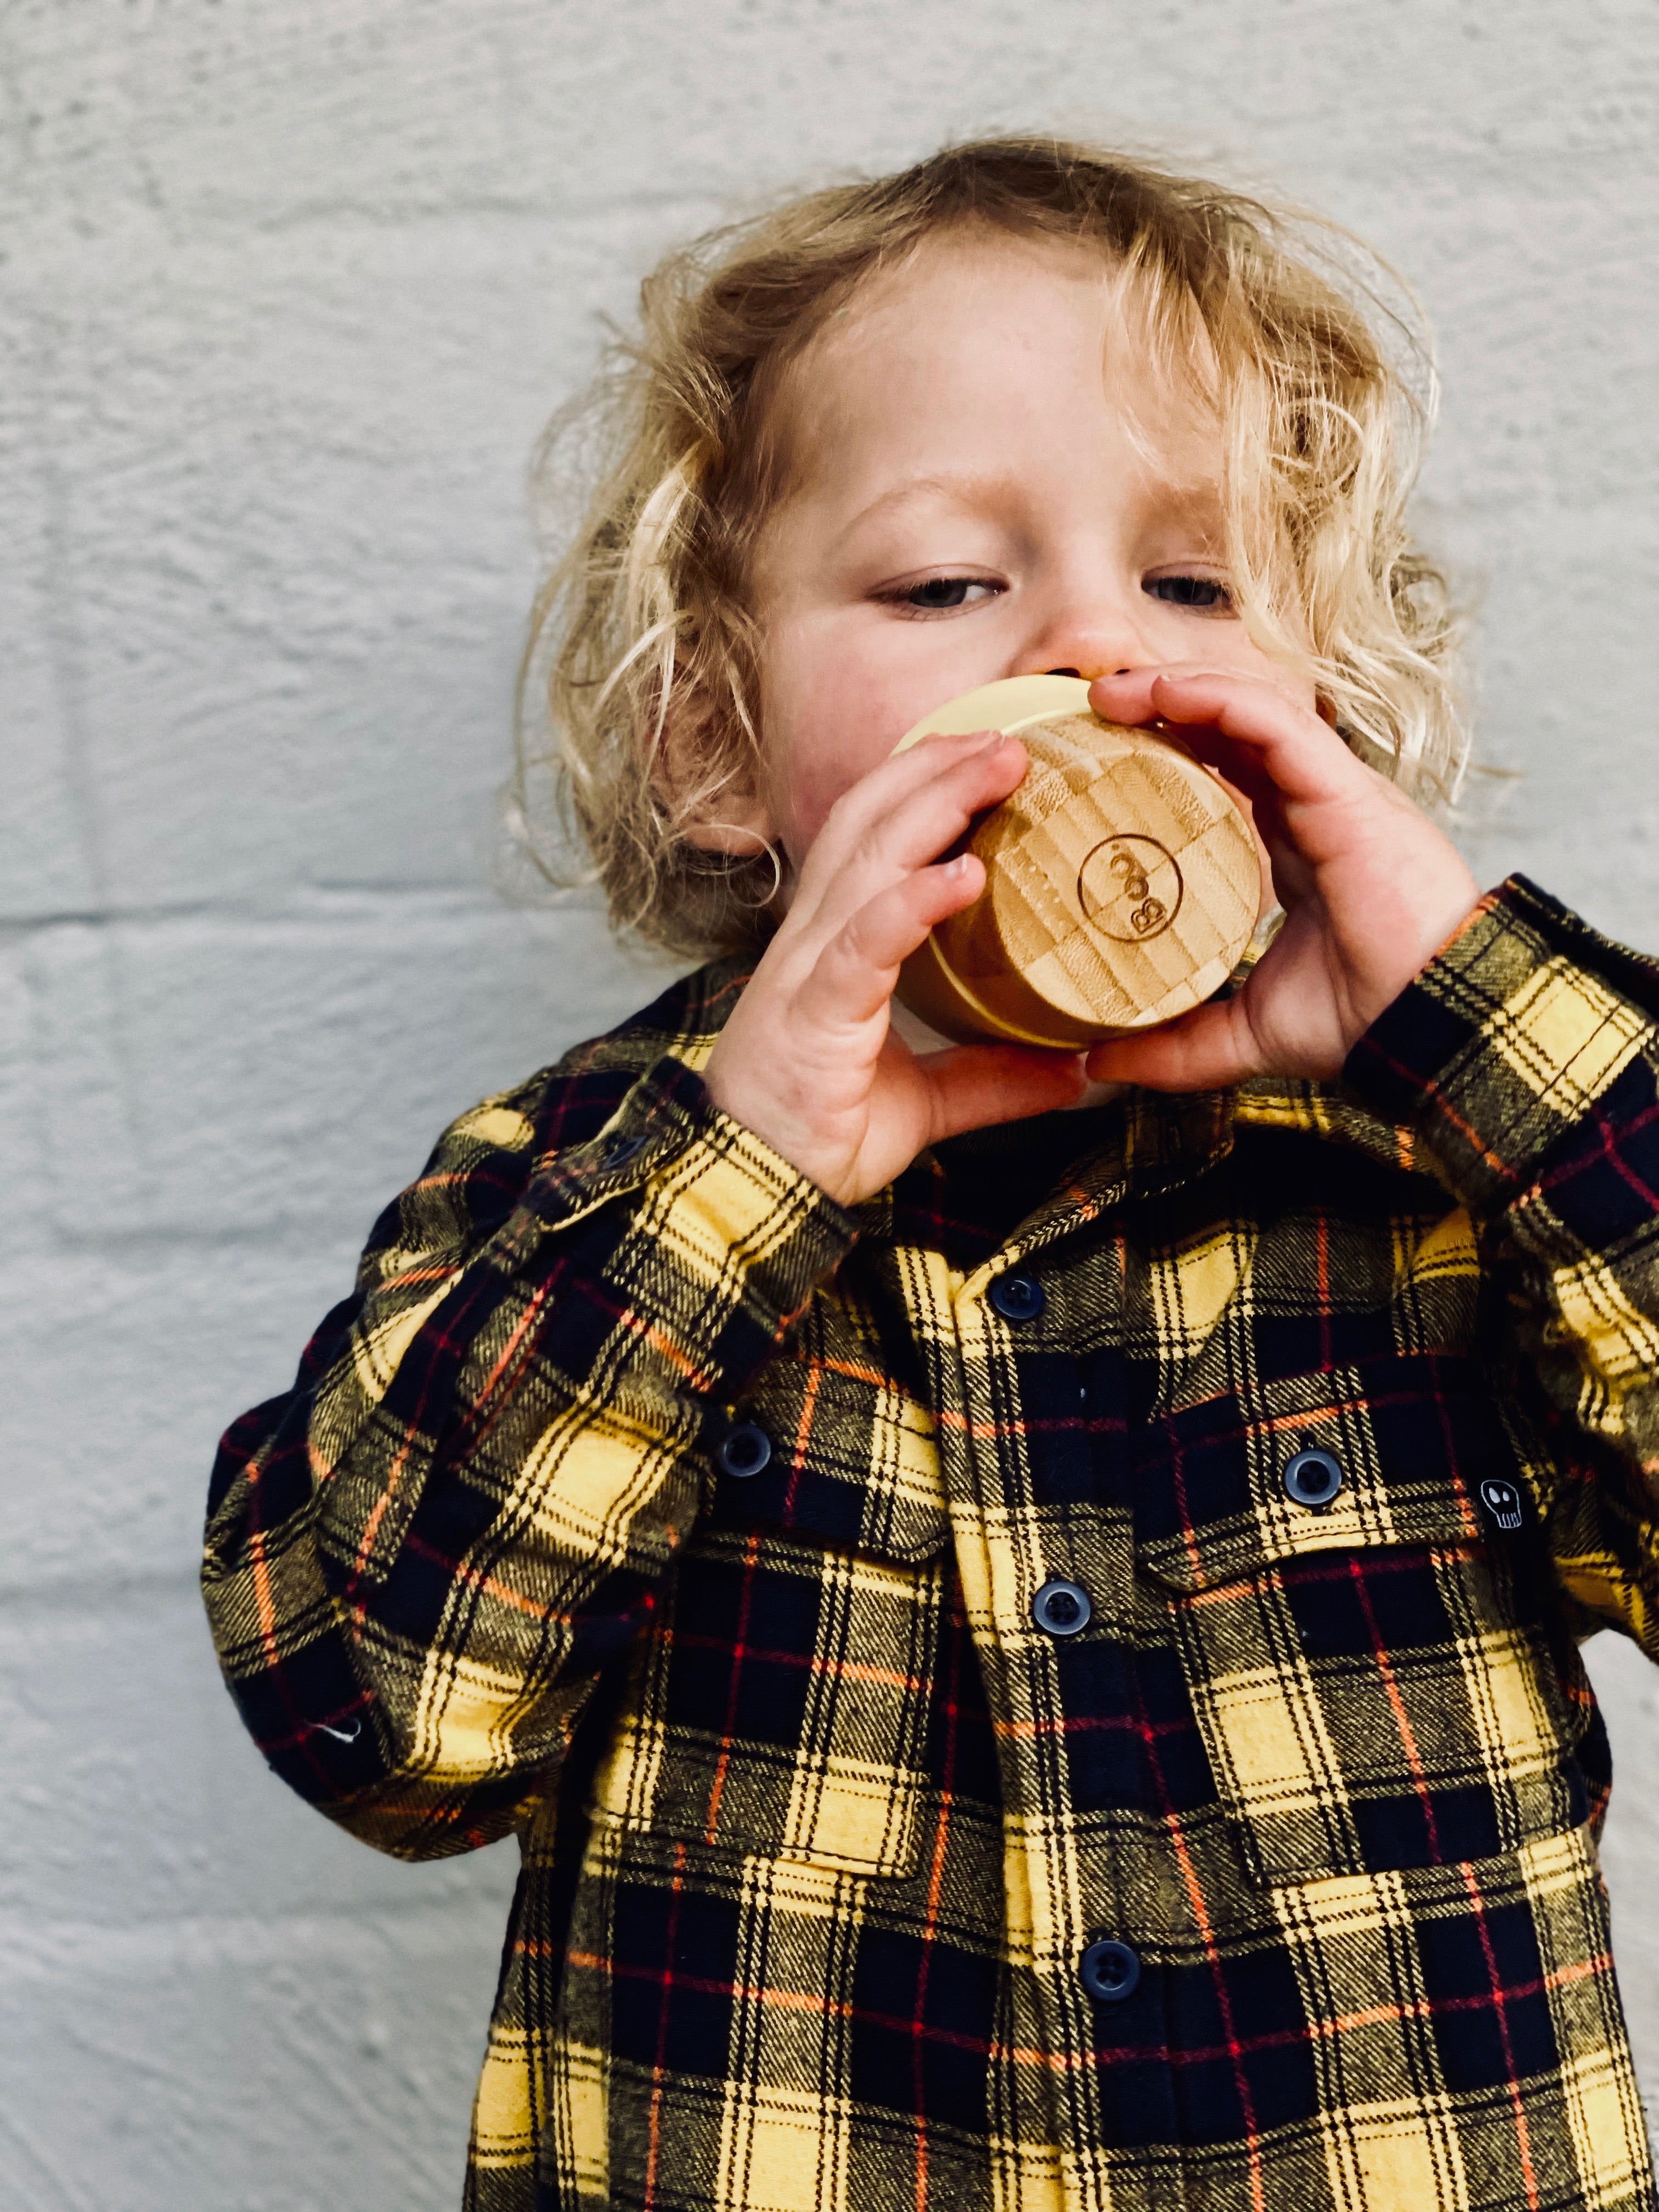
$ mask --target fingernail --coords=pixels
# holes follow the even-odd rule
[[[999,730],[994,730],[985,734],[980,745],[976,750],[981,752],[989,752],[1000,747],[1006,741],[1006,733]]]
[[[945,873],[951,878],[961,878],[968,871],[969,855],[965,853],[958,854],[945,865]]]

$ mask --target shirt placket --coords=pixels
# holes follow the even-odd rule
[[[1114,1273],[1097,1243],[1088,1352],[1066,1340],[1067,1277],[1050,1267],[1059,1310],[1034,1257],[1013,1247],[966,1275],[928,1255],[929,1355],[958,1573],[993,1717],[1004,1791],[1006,1928],[1013,1996],[1010,2092],[1035,2125],[1041,2110],[1052,2154],[1030,2159],[1011,2202],[1092,2212],[1124,2204],[1125,2160],[1109,2179],[1109,2147],[1128,2148],[1136,2212],[1170,2212],[1183,2201],[1158,1965],[1143,1956],[1129,1902],[1159,1875],[1143,1864],[1148,1823],[1113,1820],[1110,1811],[1137,1812],[1143,1770],[1130,1745],[1135,1723],[1133,1660],[1127,1639],[1137,1598],[1127,1502],[1127,1441],[1121,1424],[1084,1418],[1121,1371]],[[1113,1775],[1120,1802],[1091,1819],[1077,1815],[1069,1729],[1079,1724],[1123,1743]],[[1074,1425],[1061,1414],[1068,1392],[1077,1405]]]

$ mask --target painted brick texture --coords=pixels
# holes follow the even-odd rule
[[[10,1216],[0,1265],[0,2202],[76,2212],[269,2212],[453,2206],[512,1868],[504,1853],[415,1870],[378,1861],[285,1796],[240,1735],[215,1674],[192,1584],[203,1490],[216,1434],[235,1411],[285,1385],[304,1333],[345,1286],[362,1234],[450,1115],[648,996],[658,974],[611,949],[588,907],[512,908],[490,889],[512,678],[534,569],[523,488],[531,444],[662,246],[784,185],[908,158],[950,132],[1038,124],[1163,148],[1282,185],[1346,218],[1414,277],[1440,333],[1448,399],[1421,519],[1478,594],[1483,760],[1460,834],[1485,880],[1521,865],[1617,934],[1659,945],[1654,190],[1656,18],[1645,0],[1174,1],[1152,10],[1118,0],[16,0],[0,15],[1,248],[0,1146]],[[1659,2092],[1659,1913],[1650,1870],[1659,1801],[1659,1675],[1606,1637],[1591,1648],[1621,1767],[1607,1855],[1625,1981],[1650,2091]]]

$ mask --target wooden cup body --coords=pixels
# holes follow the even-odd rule
[[[986,890],[969,908],[941,924],[902,969],[898,997],[933,1028],[961,1042],[992,1038],[1073,1049],[1171,1019],[1213,994],[1237,963],[1252,935],[1261,899],[1256,840],[1216,778],[1155,732],[1104,723],[1086,707],[1087,684],[1076,678],[1026,678],[984,688],[911,732],[906,744],[939,727],[1002,727],[1019,735],[1032,763],[1018,791],[975,825],[967,842],[986,866]]]

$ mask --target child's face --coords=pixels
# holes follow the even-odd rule
[[[755,609],[762,630],[762,724],[766,778],[755,825],[781,842],[793,873],[840,794],[884,759],[915,721],[945,700],[994,679],[1045,670],[1085,676],[1182,662],[1289,680],[1246,636],[1227,599],[1223,567],[1219,434],[1146,371],[1117,313],[1098,254],[1068,246],[969,235],[933,243],[902,270],[873,281],[814,343],[792,374],[778,402],[790,467],[788,490],[763,529],[756,556]]]

